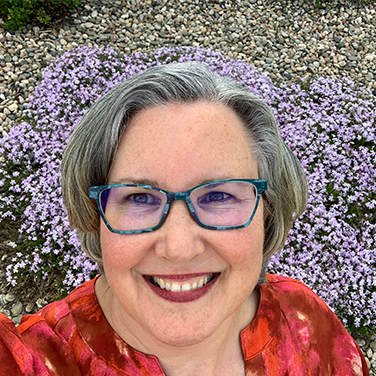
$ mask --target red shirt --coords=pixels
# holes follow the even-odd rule
[[[4,315],[0,316],[0,376],[35,375],[50,375],[73,376],[83,375],[108,376],[123,375],[134,376],[138,375],[165,376],[157,357],[139,352],[131,347],[120,338],[108,323],[98,303],[94,289],[95,279],[83,284],[62,300],[48,305],[36,314],[24,317],[18,328]],[[245,365],[246,375],[259,376],[294,375],[292,376],[323,375],[333,376],[370,375],[361,350],[331,310],[307,287],[301,282],[281,276],[268,275],[269,284],[260,286],[260,302],[255,318],[240,334],[241,343]]]

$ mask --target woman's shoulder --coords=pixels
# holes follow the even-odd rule
[[[264,347],[261,351],[265,354],[279,354],[281,364],[290,372],[298,374],[308,374],[309,370],[316,370],[311,374],[352,375],[368,375],[366,364],[360,349],[335,314],[310,288],[300,281],[287,277],[275,275],[268,275],[266,284],[260,286],[260,300],[259,309],[256,315],[258,328],[264,322],[264,332],[258,334],[261,338],[267,327],[268,339],[264,341]],[[258,330],[253,330],[253,338]]]
[[[329,309],[327,305],[323,302],[311,288],[302,282],[296,279],[289,277],[279,275],[271,274],[267,274],[267,283],[262,287],[273,292],[273,295],[278,294],[278,299],[281,304],[287,303],[287,304],[291,305],[291,299],[296,300],[299,302],[308,304],[313,303],[319,304],[324,308]],[[302,302],[300,300],[301,295],[305,296],[305,300]]]
[[[11,320],[4,315],[0,314],[0,376],[37,375],[50,374],[49,364],[53,366],[56,375],[64,375],[68,374],[74,376],[81,375],[69,346],[63,339],[56,334],[43,317],[36,315],[32,315],[24,320],[24,327],[19,329]]]
[[[309,287],[299,280],[289,277],[281,275],[273,274],[267,274],[267,282],[272,285],[276,288],[285,289],[289,290],[291,287],[295,286],[296,288],[300,288],[304,290],[309,289],[307,290],[311,290]]]
[[[96,299],[95,296],[95,292],[94,288],[95,282],[99,276],[98,275],[95,279],[85,282],[68,294],[68,296],[61,300],[49,304],[36,313],[36,315],[44,319],[51,328],[56,327],[61,320],[72,314],[72,311],[79,307],[85,306],[89,302],[91,302]],[[21,322],[19,330],[24,330],[25,327],[28,327],[27,323],[30,317],[26,316]]]
[[[296,320],[304,322],[308,320],[311,322],[317,322],[318,328],[322,328],[325,321],[328,325],[338,327],[341,331],[345,329],[335,314],[325,302],[309,287],[302,282],[293,278],[277,275],[267,274],[268,283],[260,288],[264,297],[270,304],[281,312],[285,320]]]
[[[9,318],[0,313],[0,364],[2,364],[0,371],[0,375],[25,375],[44,374],[50,374],[48,367],[52,364],[56,375],[66,375],[68,374],[73,376],[81,374],[79,370],[72,350],[71,345],[67,339],[70,333],[74,332],[75,324],[72,318],[72,309],[83,300],[85,295],[90,301],[94,292],[94,281],[89,281],[80,286],[65,298],[59,301],[51,303],[35,314],[24,316],[18,328]],[[62,333],[62,326],[68,334]]]

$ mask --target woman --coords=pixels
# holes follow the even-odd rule
[[[288,278],[264,274],[270,255],[283,246],[292,222],[304,211],[307,195],[305,175],[300,164],[281,139],[271,111],[264,103],[238,84],[226,78],[218,78],[200,63],[181,63],[152,68],[127,80],[113,89],[95,104],[73,132],[62,161],[63,194],[72,227],[79,231],[83,248],[98,265],[101,275],[78,288],[62,301],[50,304],[35,315],[26,317],[17,329],[5,318],[1,318],[1,375],[204,375],[369,375],[361,351],[336,317],[314,293],[300,282]]]

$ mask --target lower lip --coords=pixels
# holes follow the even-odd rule
[[[160,288],[151,283],[149,279],[145,277],[144,278],[147,284],[155,294],[164,299],[171,302],[178,303],[185,303],[194,301],[198,299],[207,294],[216,282],[218,279],[219,275],[218,273],[209,283],[202,287],[195,290],[183,292],[175,292],[169,291],[165,289]]]

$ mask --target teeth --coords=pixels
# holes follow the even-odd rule
[[[181,286],[179,284],[175,283],[170,283],[165,281],[161,278],[156,277],[152,277],[153,282],[161,288],[169,291],[176,292],[183,292],[195,290],[202,287],[212,280],[212,279],[214,275],[212,274],[207,275],[207,276],[200,278],[200,280],[191,284],[187,283]]]
[[[171,287],[171,291],[174,292],[180,292],[181,290],[181,288],[178,284],[172,283]]]
[[[181,290],[182,292],[187,291],[191,291],[191,285],[189,284],[183,284],[185,285],[181,286]]]

